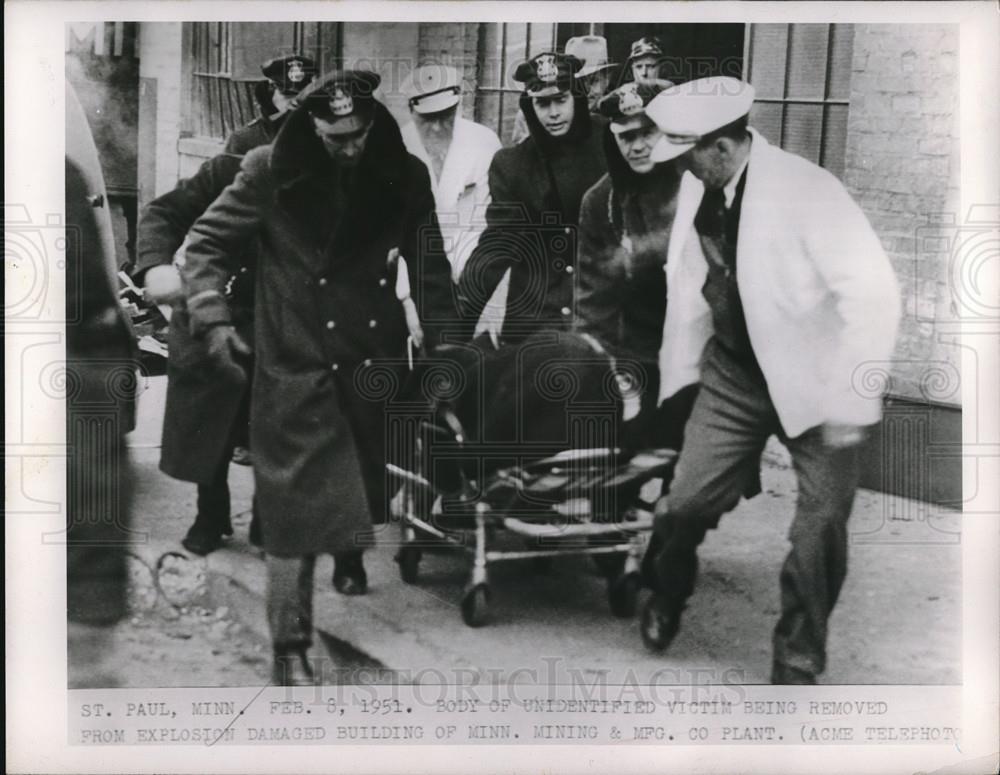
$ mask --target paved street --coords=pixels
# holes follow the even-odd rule
[[[470,562],[458,553],[424,555],[418,585],[403,584],[393,559],[394,526],[366,558],[371,588],[366,598],[342,598],[330,587],[331,559],[320,561],[316,576],[316,618],[334,667],[383,666],[403,680],[431,683],[477,680],[569,681],[621,683],[767,682],[770,666],[770,635],[779,610],[778,573],[787,548],[786,535],[794,504],[794,477],[778,455],[769,455],[763,478],[765,493],[730,513],[705,542],[701,555],[701,578],[677,639],[665,657],[648,655],[640,642],[636,621],[615,619],[608,610],[604,581],[586,558],[559,558],[544,572],[527,560],[491,567],[493,592],[491,624],[478,630],[464,626],[458,610]],[[831,623],[830,660],[824,683],[957,683],[960,679],[960,568],[959,519],[956,513],[862,490],[852,516],[850,573]],[[187,671],[186,679],[200,685],[238,685],[260,681],[259,644],[267,639],[263,612],[264,564],[245,540],[252,481],[249,469],[232,466],[236,535],[227,547],[205,559],[168,556],[177,573],[197,576],[202,587],[188,601],[210,613],[220,608],[250,634],[242,640],[243,655],[230,641],[222,658],[245,665],[245,669]],[[154,378],[140,400],[140,426],[130,439],[138,484],[135,524],[149,539],[135,551],[149,565],[168,552],[182,552],[179,542],[194,512],[194,486],[170,480],[157,471],[157,441],[163,389],[162,378]],[[185,685],[164,675],[172,669],[169,656],[152,671],[130,671],[124,678],[126,685]]]

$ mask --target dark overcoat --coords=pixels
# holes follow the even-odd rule
[[[203,342],[191,337],[189,315],[182,299],[173,305],[168,336],[168,384],[162,434],[160,469],[176,479],[204,484],[212,482],[230,454],[233,443],[246,430],[235,427],[238,421],[245,422],[245,403],[249,398],[249,380],[235,382],[206,367],[207,357]],[[143,274],[153,266],[170,264],[195,221],[235,178],[244,154],[254,148],[272,142],[281,122],[262,117],[230,134],[224,152],[204,162],[192,177],[180,181],[174,189],[156,198],[145,208],[139,221],[136,266],[133,276],[141,285]],[[243,257],[238,271],[228,282],[227,291],[235,325],[243,337],[252,342],[253,272],[253,244],[249,242],[239,249]]]
[[[621,155],[609,130],[605,130],[604,139],[607,151],[608,173],[585,194],[581,208],[575,330],[592,335],[618,360],[620,370],[633,376],[633,387],[638,390],[642,408],[639,421],[632,426],[652,430],[651,414],[655,412],[659,386],[658,357],[662,339],[667,302],[665,265],[670,231],[676,209],[680,172],[674,162],[659,164],[643,176],[632,171]],[[662,444],[663,440],[646,437],[635,441],[637,445]]]
[[[386,385],[404,378],[407,329],[403,309],[395,294],[397,263],[387,259],[395,247],[407,261],[413,296],[430,345],[439,339],[441,328],[455,319],[450,269],[438,227],[429,176],[423,163],[406,152],[397,123],[383,106],[378,104],[358,168],[351,174],[330,161],[303,108],[292,112],[272,145],[249,152],[236,179],[193,226],[183,274],[194,336],[203,336],[209,327],[232,320],[222,291],[240,256],[237,247],[253,236],[259,240],[254,315],[256,348],[251,420],[257,505],[266,551],[278,557],[351,550],[372,524],[372,510],[380,521],[385,515]]]
[[[505,342],[519,342],[535,331],[545,329],[568,330],[573,312],[573,284],[580,205],[584,193],[606,172],[606,162],[600,134],[607,120],[589,113],[585,96],[577,95],[573,124],[568,135],[553,139],[540,124],[529,99],[522,97],[521,104],[531,135],[514,147],[502,149],[495,154],[489,172],[491,202],[486,211],[486,226],[458,281],[462,312],[467,321],[478,321],[483,309],[508,268],[511,272],[502,335]]]

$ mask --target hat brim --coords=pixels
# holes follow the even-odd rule
[[[629,56],[626,61],[626,65],[631,65],[636,61],[642,59],[651,59],[655,60],[657,64],[661,63],[665,58],[664,54],[646,51],[646,52]]]
[[[324,123],[323,134],[330,136],[337,136],[355,133],[367,128],[370,124],[372,119],[371,115],[361,115],[355,114],[350,116],[340,117],[335,117],[313,116]]]
[[[577,79],[585,77],[589,75],[618,67],[618,63],[608,63],[604,64],[585,66],[575,76]]]
[[[664,134],[651,149],[650,156],[651,160],[655,163],[659,163],[669,161],[679,157],[697,145],[695,141],[679,143],[672,142]]]
[[[555,96],[564,93],[568,93],[572,90],[570,83],[559,82],[552,84],[546,84],[538,88],[527,88],[526,93],[531,97],[546,97]]]
[[[643,111],[634,115],[626,117],[613,119],[609,122],[609,129],[614,135],[618,135],[633,130],[656,125]]]
[[[441,112],[453,107],[459,103],[461,98],[459,94],[452,90],[448,90],[425,96],[416,96],[410,99],[411,108],[417,113],[422,114],[429,114]]]

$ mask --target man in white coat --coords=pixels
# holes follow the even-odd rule
[[[899,289],[889,261],[867,219],[835,176],[806,160],[771,145],[747,123],[754,93],[750,85],[728,77],[699,79],[661,92],[645,109],[664,134],[652,154],[659,162],[680,156],[685,169],[667,256],[668,300],[661,363],[664,379],[661,397],[700,377],[701,387],[684,434],[685,441],[670,490],[657,506],[656,537],[651,547],[655,593],[643,611],[641,633],[648,648],[663,651],[676,634],[697,573],[697,547],[722,514],[734,508],[759,474],[760,455],[769,436],[776,435],[790,451],[798,483],[798,498],[789,536],[791,547],[780,573],[781,614],[773,635],[772,683],[813,683],[826,666],[827,622],[847,573],[847,522],[858,482],[858,449],[868,427],[880,420],[881,398],[862,388],[865,365],[888,360],[893,350],[900,311]]]
[[[461,78],[456,68],[440,65],[424,65],[413,70],[402,85],[402,92],[407,97],[413,121],[401,129],[407,151],[420,159],[428,168],[445,249],[452,267],[452,279],[457,281],[485,226],[485,209],[490,200],[488,175],[490,164],[501,143],[495,131],[458,115],[462,91]],[[483,312],[477,333],[484,330],[499,332],[506,303],[506,277],[498,287]],[[404,299],[406,290],[398,288]]]

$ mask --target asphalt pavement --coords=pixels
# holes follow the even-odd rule
[[[324,557],[317,565],[315,607],[318,656],[330,651],[336,669],[381,668],[395,680],[424,683],[510,681],[602,684],[766,683],[769,674],[771,632],[779,611],[778,573],[788,547],[786,536],[794,507],[794,476],[776,446],[767,457],[763,473],[764,493],[727,515],[701,548],[701,576],[677,638],[666,655],[652,655],[642,647],[636,618],[616,619],[609,610],[605,580],[589,557],[558,557],[546,567],[530,559],[491,565],[490,621],[482,628],[467,627],[460,614],[460,604],[471,568],[471,556],[461,551],[425,553],[416,584],[403,583],[394,558],[400,534],[396,525],[381,531],[378,546],[365,556],[371,591],[364,597],[341,597],[331,587],[332,560]],[[958,513],[865,490],[859,492],[851,521],[850,572],[830,625],[829,662],[823,683],[947,684],[961,681],[961,551]],[[164,377],[145,381],[137,430],[129,437],[137,487],[133,525],[147,535],[136,551],[152,560],[171,552],[184,553],[179,543],[194,514],[195,486],[171,480],[157,470]],[[224,605],[241,624],[266,639],[264,561],[246,540],[252,484],[251,469],[233,465],[230,476],[237,533],[225,548],[204,559],[187,559],[204,572],[215,605]]]

